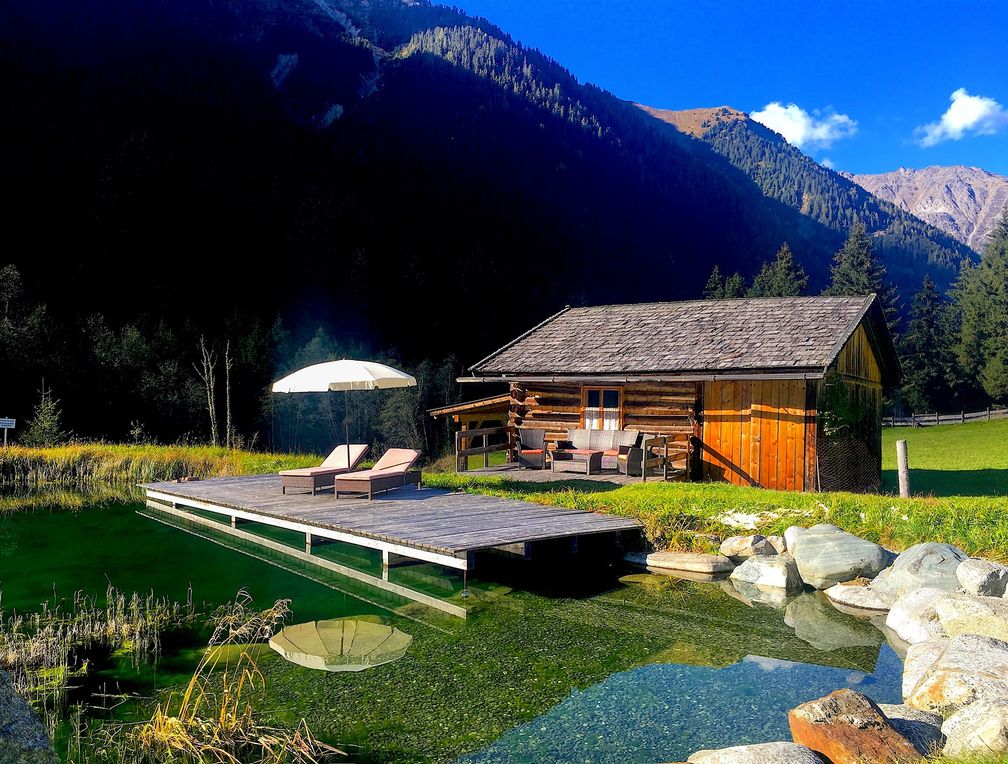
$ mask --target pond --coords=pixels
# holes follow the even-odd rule
[[[352,752],[354,760],[381,762],[645,762],[681,760],[698,748],[788,738],[786,710],[840,687],[854,687],[880,702],[900,702],[901,662],[874,626],[835,611],[821,595],[806,593],[785,602],[762,604],[724,582],[701,583],[618,570],[549,569],[526,562],[480,560],[466,600],[458,577],[426,564],[391,570],[390,580],[469,609],[466,619],[455,617],[368,584],[200,526],[187,524],[130,501],[53,498],[28,510],[0,515],[0,603],[8,616],[71,600],[78,591],[102,598],[110,585],[124,592],[152,593],[204,609],[228,602],[244,588],[261,608],[288,597],[293,611],[290,622],[360,615],[378,618],[414,636],[412,645],[401,660],[359,673],[320,673],[286,662],[267,649],[259,652],[266,690],[258,702],[266,719],[292,725],[304,718],[317,735]],[[111,689],[127,697],[114,716],[144,713],[156,689],[185,683],[206,636],[193,629],[165,640],[156,666],[140,671],[123,662],[99,665],[73,700],[101,706],[88,692],[105,698]],[[379,577],[381,564],[365,552],[335,545],[319,550],[329,559]],[[303,537],[286,539],[271,532],[271,540],[303,546]]]

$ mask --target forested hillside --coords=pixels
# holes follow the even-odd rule
[[[821,165],[785,141],[781,136],[737,111],[726,107],[679,112],[645,108],[647,112],[700,139],[752,179],[766,195],[839,232],[847,232],[856,219],[865,225],[894,282],[898,285],[919,284],[925,269],[944,289],[954,279],[963,260],[975,260],[975,254],[964,244],[888,201],[880,199],[843,175]]]
[[[205,397],[194,369],[201,335],[221,362],[229,346],[236,430],[264,442],[286,432],[291,440],[341,421],[341,409],[297,413],[298,431],[276,422],[275,402],[262,394],[271,379],[300,363],[344,353],[380,357],[430,371],[439,380],[402,404],[414,411],[452,396],[451,367],[474,359],[565,304],[698,297],[714,263],[752,277],[786,239],[819,288],[843,233],[777,199],[713,149],[600,89],[579,83],[556,62],[514,41],[491,24],[427,3],[284,0],[40,0],[0,6],[0,75],[5,95],[2,159],[4,256],[19,276],[5,290],[0,413],[26,418],[44,379],[62,404],[68,430],[84,436],[206,437]],[[952,256],[940,245],[926,257],[899,254],[915,285],[929,268],[940,281]]]

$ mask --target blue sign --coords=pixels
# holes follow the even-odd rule
[[[15,419],[9,418],[0,418],[0,429],[14,429],[16,424]]]

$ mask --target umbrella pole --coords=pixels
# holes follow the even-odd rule
[[[347,449],[348,461],[349,466],[349,427],[348,423],[349,417],[349,391],[345,389],[345,413],[344,417],[345,431],[345,440]]]

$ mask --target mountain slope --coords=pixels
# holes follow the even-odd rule
[[[866,190],[940,229],[981,253],[991,232],[1008,206],[1008,177],[991,173],[978,168],[959,166],[933,166],[917,170],[902,168],[893,172],[878,174],[854,174],[846,176]]]
[[[845,231],[856,217],[864,222],[887,266],[891,277],[906,296],[918,287],[923,270],[928,270],[939,284],[946,286],[955,275],[963,258],[975,256],[970,250],[944,232],[923,222],[887,200],[881,200],[841,174],[820,165],[772,131],[731,107],[674,111],[641,106],[643,110],[703,142],[749,176],[767,196],[838,232]]]
[[[768,193],[785,173],[772,171],[758,183],[719,153],[720,140],[697,141],[604,91],[581,83],[555,61],[516,42],[493,25],[450,8],[393,0],[180,0],[39,0],[0,7],[0,74],[8,107],[0,136],[10,148],[0,166],[5,196],[0,211],[8,251],[39,298],[68,322],[99,311],[116,324],[144,312],[196,332],[247,316],[268,321],[279,314],[295,329],[324,319],[346,336],[380,346],[394,344],[406,355],[453,353],[464,356],[512,337],[516,327],[569,303],[671,299],[698,295],[713,264],[752,275],[786,238],[820,287],[843,234],[843,220],[830,220],[831,198],[796,204],[792,193]],[[919,222],[905,214],[906,242],[887,220],[883,240],[893,273],[914,286],[926,270],[945,282],[959,253],[922,237]],[[802,159],[761,136],[769,155],[801,164]]]

